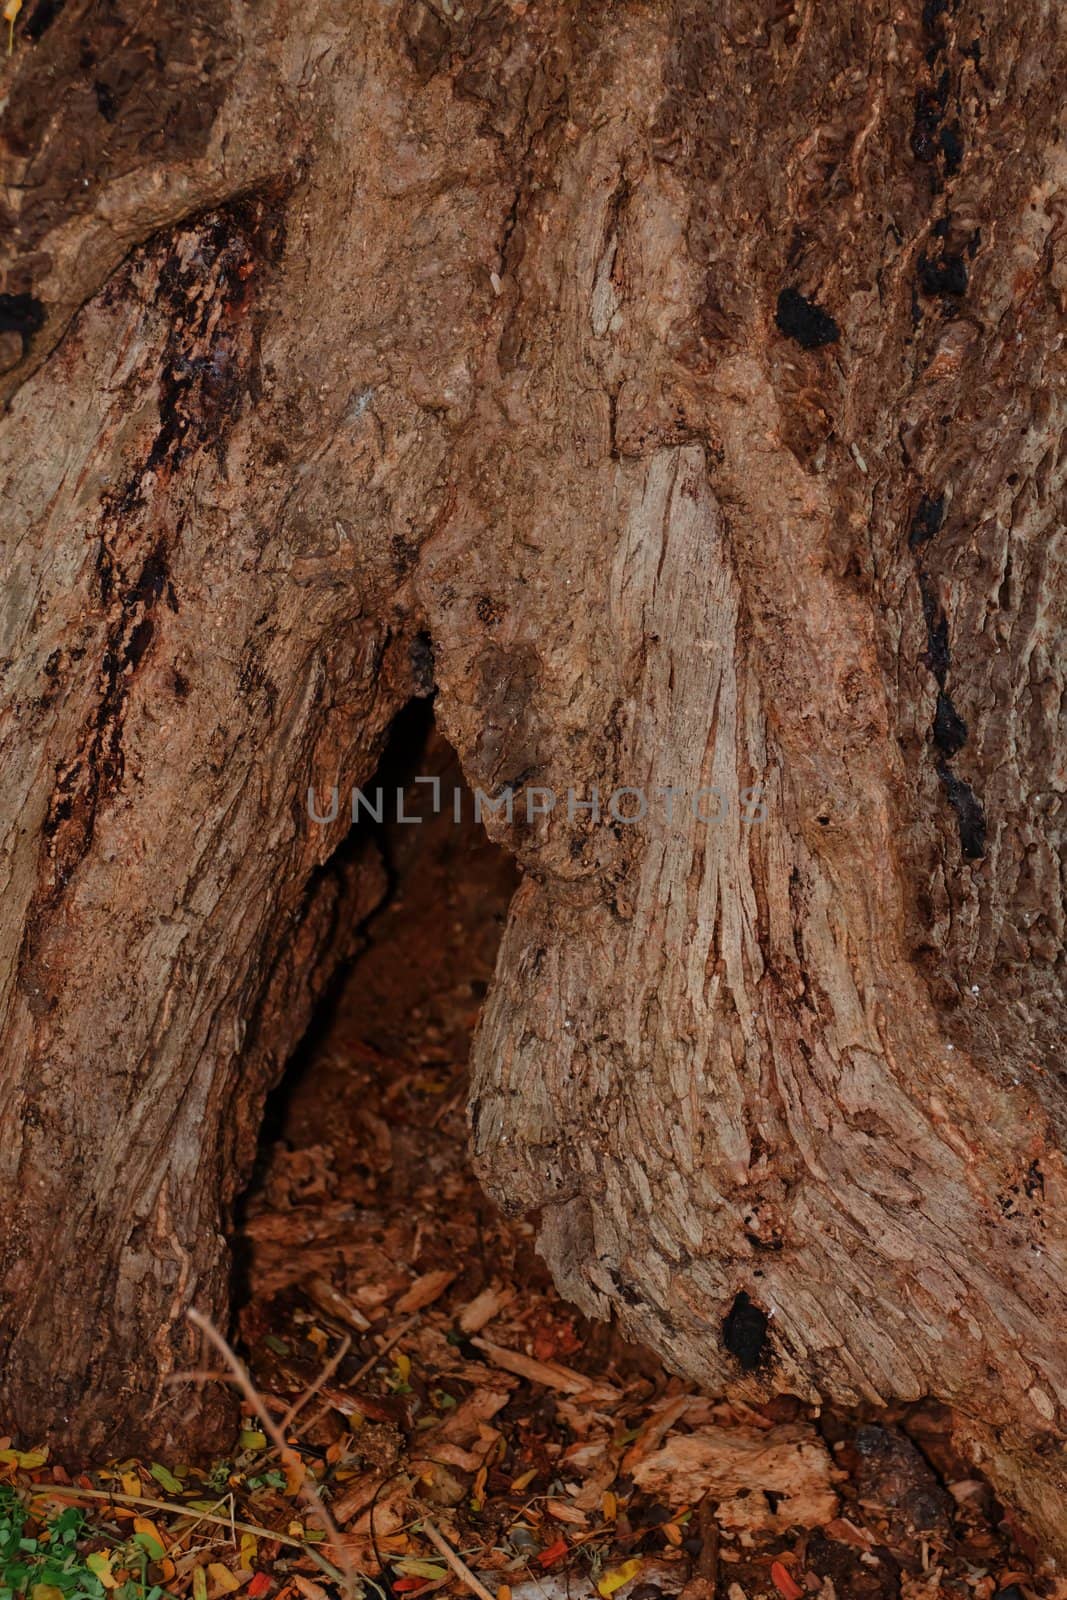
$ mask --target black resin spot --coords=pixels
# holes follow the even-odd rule
[[[797,342],[806,349],[818,348],[835,342],[840,338],[839,328],[834,318],[822,308],[801,294],[794,288],[786,288],[779,294],[775,320],[780,331]]]

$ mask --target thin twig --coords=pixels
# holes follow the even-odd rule
[[[279,1429],[283,1434],[287,1432],[293,1420],[335,1372],[351,1346],[351,1337],[346,1335],[335,1354],[324,1367],[318,1376],[291,1404],[285,1411],[279,1424]],[[278,1452],[272,1449],[254,1456],[245,1473],[258,1472]],[[312,1427],[318,1419],[318,1412],[312,1419]]]
[[[194,1520],[194,1525],[204,1522],[245,1533],[297,1549],[315,1557],[319,1554],[312,1546],[301,1540],[260,1526],[207,1512],[182,1504],[149,1497],[129,1495],[112,1491],[54,1484],[31,1486],[31,1495],[47,1498],[61,1497],[76,1499],[84,1498],[134,1507],[144,1507]],[[330,1576],[337,1582],[342,1576],[330,1563],[321,1563]]]
[[[351,1335],[345,1335],[335,1354],[324,1366],[316,1379],[292,1403],[278,1426],[283,1433],[290,1427],[294,1419],[337,1370],[351,1346]]]
[[[346,1380],[348,1389],[354,1388],[394,1347],[414,1325],[417,1320],[417,1315],[412,1315],[391,1334],[384,1345],[364,1362],[351,1379]],[[314,1413],[306,1431],[310,1431],[330,1411],[336,1409],[335,1402],[328,1398]],[[353,1405],[358,1408],[358,1401],[354,1401]]]
[[[416,1313],[410,1317],[397,1328],[389,1337],[383,1346],[363,1363],[351,1380],[348,1380],[348,1386],[353,1387],[372,1371],[379,1361],[394,1348],[399,1341],[414,1325],[418,1318]]]
[[[490,1591],[485,1587],[429,1519],[423,1517],[420,1524],[421,1529],[466,1588],[480,1600],[496,1600]]]
[[[293,1451],[256,1390],[246,1370],[224,1337],[214,1326],[210,1319],[193,1307],[187,1310],[187,1318],[211,1343],[230,1369],[233,1379],[283,1457],[293,1457]],[[304,1472],[301,1465],[296,1486],[301,1497],[329,1540],[342,1572],[344,1585],[353,1598],[361,1593],[360,1579],[334,1520],[310,1479]]]

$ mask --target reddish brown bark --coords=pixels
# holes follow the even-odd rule
[[[313,827],[302,806],[308,784],[367,778],[392,716],[423,683],[423,634],[432,640],[439,711],[473,783],[575,789],[719,787],[730,815],[596,825],[588,812],[490,824],[526,865],[476,1052],[473,1115],[479,1169],[503,1205],[541,1211],[543,1247],[564,1290],[718,1389],[872,1401],[931,1393],[954,1404],[976,1457],[1051,1543],[1063,1548],[1063,1105],[1054,1047],[1062,1028],[1063,918],[1058,859],[1063,394],[1058,365],[1067,278],[1056,82],[1066,54],[1057,10],[1038,4],[1022,29],[963,0],[956,10],[528,4],[156,9],[145,18],[38,0],[7,69],[5,524],[5,918],[1,945],[6,1409],[15,1428],[83,1451],[204,1435],[210,1421],[163,1379],[191,1359],[184,1306],[225,1316],[227,1209],[248,1173],[259,1109],[339,948],[335,925],[375,899],[374,861],[323,871],[346,826]],[[722,1329],[740,1294],[769,1320],[747,1371]],[[759,784],[767,814],[745,823],[741,795]]]

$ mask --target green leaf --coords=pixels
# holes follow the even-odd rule
[[[182,1484],[166,1467],[154,1461],[150,1466],[150,1475],[170,1493],[178,1494],[182,1492]]]

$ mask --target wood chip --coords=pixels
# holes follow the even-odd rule
[[[685,1415],[692,1403],[693,1396],[685,1394],[674,1397],[651,1415],[623,1457],[622,1466],[623,1473],[632,1474],[634,1467],[658,1446],[681,1417]]]
[[[588,1518],[583,1512],[570,1503],[556,1499],[550,1499],[545,1504],[545,1511],[556,1520],[571,1525],[584,1527],[588,1525]]]
[[[613,1387],[598,1383],[568,1367],[552,1362],[543,1362],[517,1351],[506,1349],[486,1340],[474,1339],[473,1344],[485,1353],[490,1361],[504,1370],[564,1393],[585,1395],[592,1399],[613,1402],[619,1400],[619,1391]]]
[[[336,1320],[360,1332],[368,1331],[372,1324],[355,1305],[326,1279],[320,1276],[312,1276],[303,1286],[307,1294],[320,1309]]]
[[[458,1323],[460,1330],[469,1336],[480,1331],[504,1309],[515,1297],[515,1291],[496,1284],[484,1290],[465,1306],[459,1314]]]
[[[435,1301],[457,1275],[456,1270],[438,1269],[426,1273],[415,1280],[407,1290],[395,1303],[393,1309],[395,1313],[406,1315],[423,1309]]]

